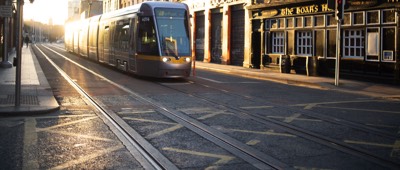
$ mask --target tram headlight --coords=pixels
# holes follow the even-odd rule
[[[191,58],[189,57],[188,56],[185,60],[187,61],[185,62],[191,62]]]
[[[165,62],[169,61],[169,58],[165,57],[164,58],[163,56],[162,61]]]

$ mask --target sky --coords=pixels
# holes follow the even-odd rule
[[[49,24],[49,19],[52,18],[54,26],[55,25],[63,25],[68,15],[68,0],[35,0],[32,4],[28,1],[30,0],[25,0],[24,7],[24,20],[32,20],[46,24]]]

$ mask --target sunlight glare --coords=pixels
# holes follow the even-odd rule
[[[64,25],[66,18],[67,20],[68,12],[68,0],[36,0],[32,3],[29,2],[29,0],[25,0],[24,7],[24,20],[31,20],[39,22],[46,24],[49,24],[49,20],[52,19],[54,25]]]

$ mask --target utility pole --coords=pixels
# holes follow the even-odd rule
[[[340,65],[340,61],[342,53],[341,42],[341,33],[342,35],[341,25],[343,20],[344,12],[344,8],[346,1],[347,0],[327,0],[328,6],[328,8],[332,9],[333,7],[335,10],[335,17],[337,21],[336,48],[336,53],[335,72],[335,86],[339,86],[339,81]]]
[[[16,73],[16,77],[15,98],[15,106],[18,107],[20,106],[21,86],[21,66],[22,56],[21,54],[22,38],[23,10],[24,0],[17,0],[17,32],[16,30],[17,37],[16,42],[17,40],[17,48],[16,52],[17,56]]]

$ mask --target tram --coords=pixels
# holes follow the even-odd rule
[[[78,54],[91,60],[115,67],[121,70],[143,76],[166,78],[180,78],[190,76],[192,57],[191,56],[189,12],[187,5],[182,3],[162,2],[146,2],[108,13],[96,16],[83,20],[67,23],[65,27],[65,47],[67,51]]]

